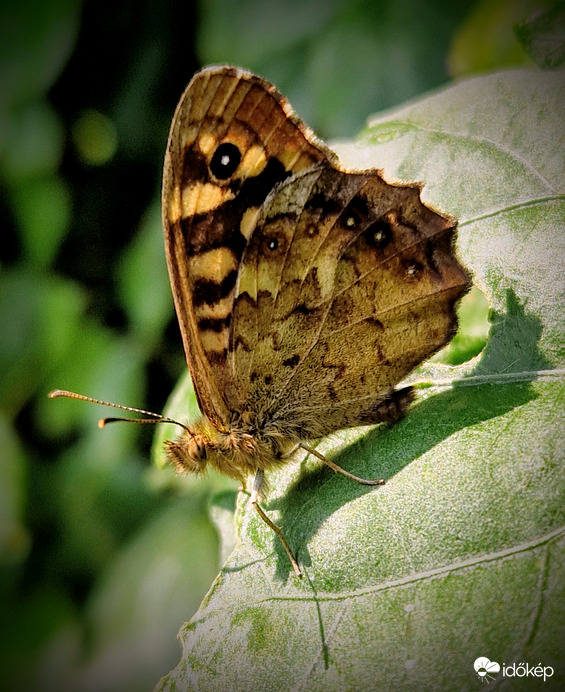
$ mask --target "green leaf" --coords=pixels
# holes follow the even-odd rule
[[[386,179],[426,180],[423,196],[427,203],[459,215],[458,253],[489,302],[491,327],[487,345],[480,355],[459,367],[428,363],[414,376],[432,383],[405,419],[394,427],[344,431],[324,440],[318,449],[351,472],[366,477],[386,477],[387,485],[372,489],[336,475],[309,457],[272,475],[265,510],[281,526],[305,573],[302,581],[294,576],[280,542],[240,496],[236,518],[240,540],[195,617],[182,629],[183,657],[178,667],[160,683],[159,690],[266,690],[471,689],[480,685],[472,664],[481,655],[508,666],[512,661],[554,666],[553,690],[565,684],[563,637],[565,568],[564,431],[565,179],[564,74],[514,71],[468,80],[371,122],[360,145],[339,147],[340,153],[349,165],[383,167]],[[525,677],[511,689],[532,689]]]
[[[78,329],[84,302],[84,296],[75,285],[55,277],[47,277],[41,272],[28,269],[6,269],[0,275],[0,322],[11,327],[0,330],[0,394],[4,411],[14,417],[26,402],[43,384],[40,378],[55,363],[63,361],[68,364],[69,352]],[[84,362],[81,358],[81,369],[84,370]]]
[[[514,23],[521,22],[531,14],[547,6],[547,0],[479,0],[474,5],[465,21],[452,40],[450,54],[448,59],[449,73],[455,78],[496,69],[531,65],[528,55],[524,51],[512,29]]]
[[[25,455],[13,428],[4,414],[0,412],[0,445],[2,449],[2,463],[0,463],[0,564],[3,568],[20,563],[27,557],[31,543],[28,530],[24,525],[23,514],[26,480],[26,462]]]
[[[488,315],[488,304],[484,295],[478,288],[472,287],[469,293],[465,295],[459,304],[457,310],[459,325],[457,333],[450,343],[439,352],[433,356],[433,361],[456,365],[464,362],[479,354],[484,347],[488,337],[489,328]]]
[[[555,68],[561,66],[565,61],[565,2],[561,1],[547,11],[539,13],[525,22],[515,27],[516,36],[526,51],[540,67],[549,68]]]
[[[201,497],[191,503],[185,496],[174,498],[164,510],[153,516],[129,544],[120,552],[100,579],[88,605],[88,621],[90,637],[89,660],[81,674],[82,688],[103,689],[107,692],[149,689],[147,682],[156,678],[169,668],[178,656],[178,650],[170,645],[180,624],[182,610],[195,611],[217,569],[218,563],[216,558],[217,536],[206,516]]]
[[[122,302],[134,329],[142,341],[149,346],[160,339],[167,322],[171,318],[173,306],[163,250],[161,212],[160,205],[156,200],[148,208],[141,222],[139,232],[129,246],[120,264],[119,271],[119,285]],[[143,267],[143,280],[140,281],[140,267]]]
[[[0,150],[5,142],[5,123],[10,120],[15,108],[39,98],[46,94],[65,66],[74,46],[79,29],[81,5],[80,0],[54,0],[48,3],[38,2],[34,0],[7,0],[0,5],[0,44],[2,51],[0,55],[1,69],[0,75],[2,98],[0,102]]]
[[[20,228],[22,242],[28,263],[32,266],[47,267],[55,258],[69,226],[71,211],[71,200],[68,189],[63,180],[55,176],[27,177],[10,187],[11,203]]]

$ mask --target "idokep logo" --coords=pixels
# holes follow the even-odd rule
[[[533,666],[528,663],[512,663],[507,666],[506,664],[500,664],[485,657],[478,657],[474,663],[474,668],[479,678],[483,682],[489,682],[494,679],[502,669],[502,677],[530,677],[543,678],[544,682],[554,674],[554,669],[550,666],[543,666],[539,663]]]
[[[482,681],[491,682],[500,671],[500,664],[491,661],[485,657],[478,657],[474,663],[474,668],[477,674]]]

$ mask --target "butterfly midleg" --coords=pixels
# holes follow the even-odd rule
[[[315,449],[306,444],[300,443],[300,447],[301,447],[321,460],[330,468],[335,472],[345,476],[359,483],[367,485],[381,485],[385,484],[385,479],[365,479],[357,476],[347,471],[327,458]]]
[[[405,414],[410,404],[414,399],[414,390],[410,386],[397,390],[392,390],[374,402],[374,404],[364,411],[360,420],[356,424],[371,424],[383,423],[392,424],[400,420]],[[324,456],[314,448],[304,443],[299,443],[300,447],[317,457],[335,472],[352,479],[359,483],[367,485],[385,485],[384,479],[364,479],[345,470]]]
[[[294,571],[297,576],[301,577],[302,573],[296,560],[286,541],[281,529],[271,521],[259,504],[259,492],[264,483],[264,471],[260,469],[256,472],[251,493],[250,501],[263,521],[274,531],[280,540],[288,556]]]
[[[280,459],[283,460],[290,459],[300,447],[300,443],[297,443],[289,450],[285,452],[280,455]]]

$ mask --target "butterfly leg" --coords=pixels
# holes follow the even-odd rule
[[[392,390],[377,400],[373,405],[363,412],[362,417],[356,424],[372,424],[383,423],[392,424],[401,419],[414,399],[414,389],[409,386],[398,390]],[[384,479],[363,479],[345,470],[327,458],[315,449],[304,443],[298,445],[318,458],[334,471],[364,485],[385,485]]]
[[[300,443],[300,447],[301,447],[321,460],[330,468],[335,472],[354,480],[359,483],[366,485],[385,485],[385,479],[365,479],[357,476],[347,471],[327,458],[315,449],[306,444]]]
[[[261,507],[259,503],[260,490],[264,483],[264,474],[263,470],[259,469],[256,474],[254,480],[251,494],[250,501],[261,518],[276,534],[280,540],[288,556],[296,576],[301,577],[302,573],[298,564],[288,545],[280,527],[273,523]]]
[[[297,443],[289,450],[281,454],[279,458],[282,460],[285,460],[291,458],[298,449],[300,448],[300,444]]]

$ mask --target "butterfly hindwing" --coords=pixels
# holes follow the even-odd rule
[[[469,280],[451,252],[455,224],[422,204],[417,186],[387,184],[377,171],[349,173],[323,163],[280,184],[269,198],[243,256],[232,319],[229,360],[241,409],[253,411],[282,429],[297,430],[300,436],[310,439],[347,426],[377,421],[376,408],[383,397],[423,359],[430,356],[450,339],[457,324],[453,307]]]

